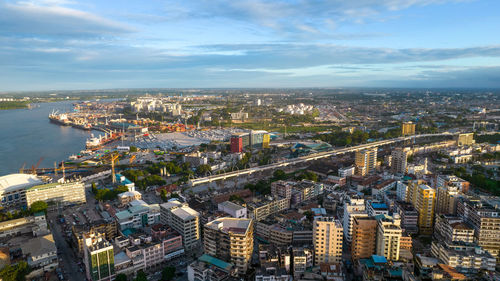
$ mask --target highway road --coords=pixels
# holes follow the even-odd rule
[[[234,177],[244,175],[250,175],[254,173],[267,170],[271,170],[301,163],[320,159],[342,154],[375,147],[407,141],[412,141],[418,138],[446,136],[451,136],[456,135],[449,133],[442,133],[438,134],[425,134],[406,137],[400,137],[392,139],[373,142],[350,147],[346,147],[312,154],[296,158],[284,160],[282,161],[270,164],[221,174],[205,177],[193,179],[190,179],[188,184],[192,187],[198,185],[208,183],[219,180],[225,180]]]

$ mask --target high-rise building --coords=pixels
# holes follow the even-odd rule
[[[367,213],[364,199],[360,198],[349,198],[344,204],[343,222],[343,226],[344,236],[347,242],[351,242],[352,238],[353,223],[355,217],[367,217],[368,215]]]
[[[230,139],[230,143],[231,153],[241,153],[243,149],[243,140],[242,136],[238,135],[232,135]]]
[[[421,181],[417,180],[418,181],[410,181],[408,187],[408,197],[410,201],[419,214],[418,222],[419,232],[421,234],[432,234],[433,229],[434,215],[435,206],[436,198],[436,190],[425,184]]]
[[[403,122],[402,125],[402,135],[404,136],[413,135],[415,134],[415,130],[416,126],[413,122]]]
[[[206,224],[204,228],[204,247],[205,253],[212,256],[233,264],[236,266],[240,275],[244,275],[249,267],[251,260],[253,249],[253,220],[249,219],[240,219],[227,217],[217,219]]]
[[[92,233],[85,237],[84,248],[84,261],[86,269],[86,275],[88,280],[96,281],[113,280],[115,275],[114,260],[114,256],[113,245],[104,239],[102,235],[97,235]]]
[[[453,186],[457,187],[459,191],[466,194],[469,190],[470,183],[454,175],[439,175],[437,178],[435,187],[446,186]]]
[[[461,133],[463,134],[459,134],[457,140],[457,146],[469,146],[473,144],[474,144],[474,133]]]
[[[250,145],[252,148],[256,148],[260,149],[261,148],[266,148],[263,146],[269,146],[269,143],[270,137],[267,131],[261,130],[252,130],[250,133]],[[267,140],[267,144],[264,144],[264,139],[266,134],[269,137],[266,137]]]
[[[497,265],[500,264],[500,209],[499,205],[494,205],[482,200],[476,200],[463,198],[457,203],[457,215],[473,226],[476,240],[479,246],[497,258]]]
[[[354,219],[352,239],[352,243],[351,247],[352,251],[352,259],[355,260],[359,259],[368,258],[375,254],[376,246],[377,221],[372,217],[355,217]]]
[[[170,201],[160,205],[160,219],[161,223],[168,225],[181,234],[183,239],[184,246],[187,251],[200,246],[200,234],[199,213],[189,207],[187,203],[182,203],[178,201]]]
[[[293,185],[285,181],[280,180],[271,183],[271,195],[275,197],[276,198],[280,197],[283,198],[291,198],[292,191]]]
[[[313,238],[315,258],[315,264],[319,265],[323,263],[339,263],[342,259],[343,228],[342,227],[341,222],[332,217],[316,217],[313,224]]]
[[[377,233],[376,254],[380,256],[384,256],[388,260],[396,261],[399,260],[400,242],[402,234],[402,230],[400,226],[400,221],[399,216],[396,214],[392,217],[385,215],[379,215],[374,218],[378,221],[377,229]]]
[[[360,151],[356,151],[355,156],[355,163],[357,167],[358,173],[358,175],[364,176],[368,174],[370,174],[374,172],[376,168],[377,156],[377,150],[378,149],[374,148],[373,149],[369,149]]]
[[[393,173],[397,173],[402,174],[406,173],[408,150],[401,148],[395,148],[391,153],[391,170]]]
[[[444,186],[437,186],[436,214],[456,214],[456,208],[459,196],[459,192],[457,186],[448,185]]]

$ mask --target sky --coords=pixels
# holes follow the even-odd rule
[[[157,0],[22,0],[0,0],[0,91],[65,90],[123,88],[155,88],[336,87],[451,87],[500,88],[500,1],[494,0],[192,0],[185,1]]]

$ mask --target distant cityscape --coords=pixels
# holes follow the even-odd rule
[[[89,136],[81,148],[52,165],[25,163],[16,173],[0,175],[0,277],[4,280],[153,280],[221,281],[226,280],[283,281],[300,280],[500,280],[500,130],[500,93],[492,90],[318,89],[207,89],[185,90],[169,89],[122,90],[85,93],[2,94],[0,108],[13,111],[34,110],[42,103],[71,100],[71,110],[53,110],[46,117],[47,124],[71,133],[86,131]]]

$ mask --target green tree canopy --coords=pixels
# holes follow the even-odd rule
[[[43,212],[41,211],[46,212],[46,211],[48,207],[47,203],[43,201],[36,201],[31,204],[30,209],[32,213]]]
[[[139,270],[137,273],[137,275],[135,279],[133,280],[136,281],[147,281],[148,279],[147,280],[147,275],[145,274],[143,270]]]
[[[23,281],[25,280],[25,276],[30,272],[30,269],[27,263],[23,261],[20,262],[14,265],[8,265],[1,269],[0,272],[0,279],[4,281]]]
[[[174,267],[172,267],[168,266],[170,267],[165,267],[162,271],[161,277],[161,281],[169,281],[174,279],[175,275],[176,268]]]
[[[128,279],[126,275],[122,273],[121,273],[117,275],[116,274],[115,281],[127,281]]]

